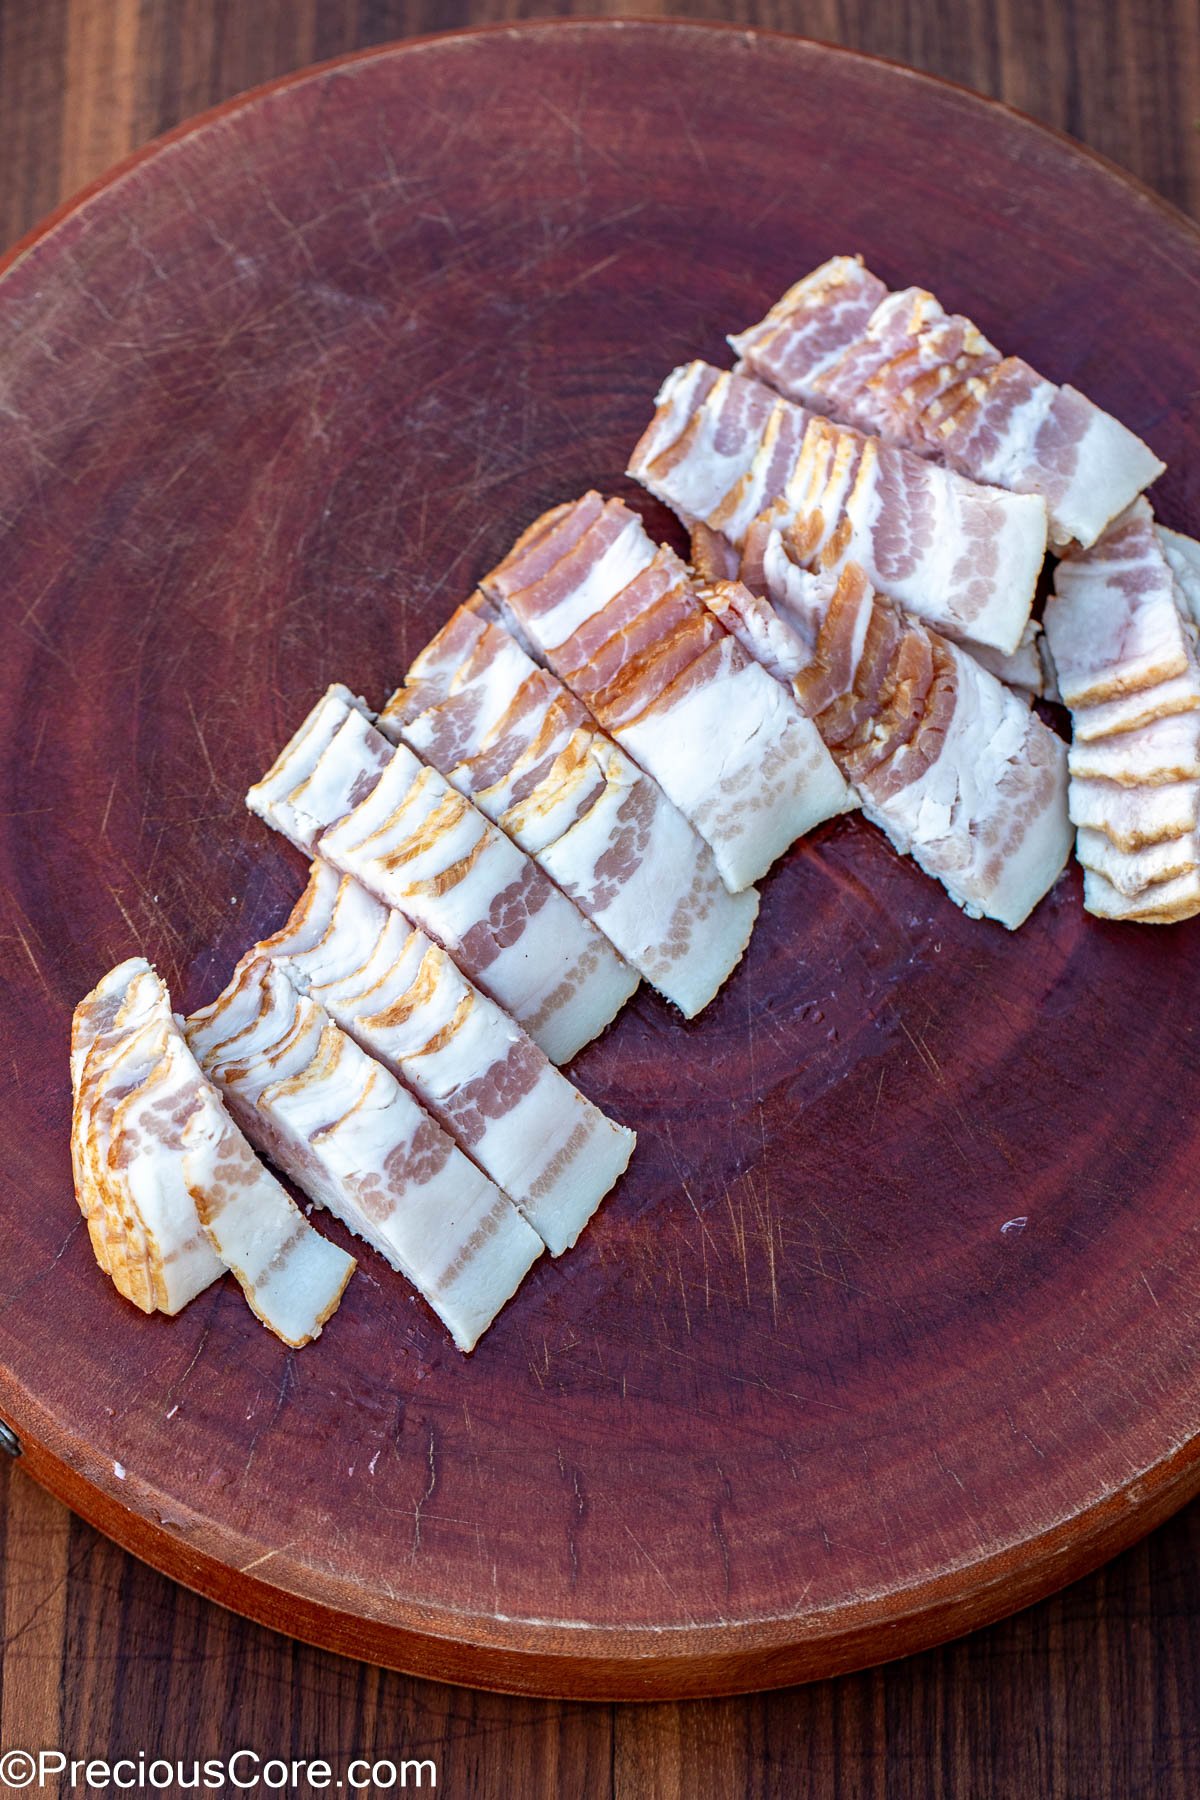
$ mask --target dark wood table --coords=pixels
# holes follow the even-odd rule
[[[69,1756],[221,1757],[243,1747],[269,1758],[325,1758],[339,1773],[352,1757],[434,1759],[438,1791],[452,1794],[629,1796],[807,1795],[1065,1797],[1195,1796],[1200,1786],[1200,1502],[1101,1573],[1024,1615],[941,1651],[820,1686],[737,1700],[637,1707],[513,1700],[407,1679],[312,1650],[237,1619],[139,1565],[34,1487],[7,1458],[0,1458],[4,1654],[0,1678],[0,1749],[59,1747]],[[8,242],[135,145],[227,95],[315,59],[409,34],[535,11],[621,11],[597,5],[537,9],[495,0],[441,6],[384,0],[0,0],[0,242]],[[839,0],[657,8],[647,1],[639,10],[742,18],[888,55],[998,96],[1102,150],[1187,211],[1200,214],[1200,16],[1193,0],[1058,0],[894,0],[876,7]]]

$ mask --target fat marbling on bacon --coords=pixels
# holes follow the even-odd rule
[[[758,324],[729,339],[744,369],[792,400],[947,465],[973,480],[1044,498],[1053,542],[1089,544],[1165,467],[1141,439],[1070,386],[1056,386],[1018,357],[1004,357],[966,317],[947,314],[933,295],[917,287],[892,292],[855,257],[839,255],[794,285]]]
[[[394,1076],[337,1026],[314,1000],[300,994],[280,969],[255,948],[242,960],[222,995],[184,1022],[191,1047],[245,1133],[318,1205],[328,1209],[406,1277],[436,1312],[461,1350],[470,1351],[544,1249],[541,1240],[507,1197],[462,1152]]]
[[[1068,554],[1058,565],[1045,612],[1045,628],[1063,700],[1072,710],[1069,807],[1077,832],[1076,853],[1084,869],[1084,906],[1103,918],[1168,923],[1200,911],[1200,668],[1189,586],[1200,550],[1191,540],[1158,527],[1148,502],[1140,497],[1087,549]]]
[[[338,1305],[355,1261],[314,1231],[281,1186],[257,1160],[197,1064],[175,1020],[165,986],[145,961],[136,957],[115,968],[75,1010],[71,1054],[74,1097],[72,1147],[76,1191],[98,1261],[120,1291],[144,1311],[174,1314],[229,1268],[257,1317],[286,1343],[296,1348],[314,1339]]]
[[[704,590],[705,598],[813,718],[847,779],[857,788],[865,816],[944,887],[969,916],[988,916],[1014,930],[1056,881],[1070,855],[1071,831],[1066,809],[1066,748],[1029,707],[966,653],[876,594],[857,565],[817,577],[792,561],[783,535],[776,531],[764,553],[769,600],[732,581],[717,582]]]
[[[359,701],[336,685],[317,704],[263,780],[247,796],[248,805],[309,855],[315,853],[360,883],[445,948],[468,976],[517,1020],[554,1062],[565,1062],[603,1030],[637,986],[639,979],[601,934],[529,858],[431,767],[423,764],[406,746],[393,746],[375,727]]]
[[[337,1024],[403,1082],[466,1154],[508,1195],[555,1256],[570,1247],[627,1165],[635,1143],[634,1133],[611,1120],[576,1089],[514,1021],[463,976],[443,950],[352,881],[319,860],[312,865],[308,887],[282,929],[259,946],[297,988],[317,1001]]]
[[[816,730],[699,601],[688,569],[669,547],[654,545],[638,516],[620,501],[591,492],[540,517],[481,586],[523,645],[582,701],[592,716],[655,781],[713,852],[723,882],[734,893],[754,882],[797,837],[853,803]]]
[[[655,415],[633,452],[628,471],[690,526],[700,521],[740,551],[739,576],[753,591],[763,592],[762,555],[772,529],[787,527],[794,554],[813,570],[838,570],[850,561],[862,566],[874,588],[954,638],[1012,654],[1025,633],[1046,548],[1046,512],[1042,499],[977,485],[962,476],[847,426],[836,425],[775,393],[754,378],[696,362],[674,369],[657,396]]]
[[[522,847],[600,928],[623,957],[690,1019],[708,1003],[743,955],[759,908],[753,888],[733,896],[722,882],[711,850],[653,780],[597,724],[585,707],[551,672],[536,665],[504,627],[482,593],[456,612],[418,658],[378,719],[379,730],[422,755]]]

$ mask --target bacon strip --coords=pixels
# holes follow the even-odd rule
[[[631,509],[593,492],[540,518],[481,585],[519,641],[582,701],[590,714],[655,781],[713,852],[720,878],[734,894],[750,886],[799,835],[852,804],[848,791],[811,724],[703,607],[685,565],[667,547],[656,547]]]
[[[147,963],[136,957],[114,969],[76,1009],[72,1035],[73,1120],[72,1147],[77,1192],[98,1261],[124,1295],[143,1310],[176,1313],[229,1267],[260,1320],[292,1348],[312,1341],[336,1308],[354,1266],[354,1260],[314,1231],[281,1186],[255,1158],[195,1061],[172,1014],[166,989]]]
[[[1019,358],[1003,356],[966,317],[947,314],[932,294],[915,287],[892,293],[863,266],[861,257],[836,257],[793,286],[757,325],[728,339],[739,358],[738,369],[754,375],[788,398],[950,467],[973,480],[1045,499],[1054,543],[1090,545],[1165,467],[1141,439],[1070,386],[1055,386]]]
[[[637,986],[638,978],[600,933],[525,854],[490,823],[435,770],[421,763],[406,746],[391,746],[345,689],[334,687],[319,702],[267,775],[247,796],[248,805],[310,855],[314,852],[401,913],[449,952],[468,977],[515,1017],[554,1062],[566,1062],[605,1027]]]
[[[1071,708],[1074,736],[1070,754],[1069,812],[1078,829],[1076,852],[1085,869],[1084,906],[1104,918],[1166,923],[1200,910],[1200,662],[1197,657],[1197,628],[1178,568],[1190,580],[1200,546],[1157,525],[1145,499],[1138,499],[1087,549],[1060,561],[1045,612],[1045,629],[1063,698]]]
[[[792,561],[778,532],[765,550],[765,568],[771,601],[728,581],[705,590],[705,600],[780,681],[786,681],[860,796],[865,816],[945,887],[970,916],[989,916],[1015,930],[1059,876],[1070,852],[1064,745],[1019,698],[963,651],[875,594],[863,571],[852,564],[834,576],[806,573]]]
[[[659,392],[654,418],[635,449],[627,471],[691,525],[699,522],[724,536],[741,553],[740,578],[754,590],[763,592],[762,553],[772,529],[789,527],[793,552],[811,570],[838,570],[851,561],[863,567],[873,587],[956,639],[987,645],[1007,654],[1016,650],[1027,625],[1046,545],[1046,512],[1041,498],[981,487],[908,451],[810,413],[750,377],[694,364],[675,369]]]
[[[581,1095],[515,1022],[464,977],[443,950],[352,881],[318,860],[313,864],[307,889],[283,928],[256,948],[279,967],[298,991],[310,994],[339,1026],[402,1081],[466,1154],[510,1197],[555,1257],[570,1247],[627,1165],[636,1139]]]
[[[379,716],[379,730],[422,755],[522,847],[600,928],[626,960],[690,1018],[705,1006],[743,955],[757,912],[759,899],[753,888],[732,896],[722,881],[711,851],[651,778],[599,729],[585,707],[547,670],[537,667],[502,625],[481,593],[459,610],[413,663],[406,680]]]
[[[255,950],[249,953],[220,997],[184,1022],[191,1047],[248,1137],[275,1160],[316,1205],[326,1207],[410,1280],[441,1319],[461,1350],[470,1352],[542,1251],[544,1244],[508,1199],[459,1149],[386,1068],[371,1058],[309,998],[298,994],[281,970]]]

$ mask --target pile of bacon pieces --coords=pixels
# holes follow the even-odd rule
[[[308,885],[283,929],[248,951],[215,1001],[181,1021],[149,964],[122,963],[77,1008],[72,1043],[75,1184],[98,1260],[135,1305],[172,1314],[229,1269],[259,1317],[289,1345],[309,1342],[337,1306],[354,1262],[317,1234],[254,1150],[408,1278],[464,1351],[471,1349],[541,1254],[567,1251],[628,1164],[635,1139],[580,1094],[560,1068],[606,1028],[642,980],[692,1019],[741,961],[758,911],[754,884],[799,836],[856,807],[970,914],[1017,928],[1063,872],[1076,833],[1088,908],[1106,918],[1168,921],[1200,911],[1200,546],[1158,525],[1142,492],[1163,467],[1136,436],[1069,387],[1056,387],[918,289],[892,293],[855,258],[838,257],[802,281],[734,344],[736,369],[690,363],[668,376],[629,469],[691,532],[691,562],[653,540],[627,504],[591,492],[538,518],[421,653],[378,715],[342,686],[328,689],[247,800],[312,862]],[[1074,718],[1071,750],[1031,704],[1060,696]],[[1042,632],[1032,609],[1048,543],[1059,558]]]

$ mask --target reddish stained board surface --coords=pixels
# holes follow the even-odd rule
[[[581,1087],[642,1135],[632,1171],[572,1255],[538,1268],[469,1361],[370,1252],[325,1337],[298,1355],[267,1337],[227,1282],[174,1321],[141,1319],[95,1270],[69,1188],[66,1040],[71,1006],[108,965],[137,948],[153,957],[184,1008],[209,998],[251,938],[278,925],[303,884],[303,861],[243,811],[240,798],[328,680],[345,679],[378,705],[426,638],[535,512],[592,484],[630,493],[620,474],[662,373],[690,354],[722,360],[722,339],[826,254],[858,247],[888,282],[924,281],[1002,344],[1116,411],[1172,464],[1155,495],[1166,524],[1200,530],[1200,460],[1191,416],[1200,243],[1183,220],[1061,141],[960,92],[837,51],[738,31],[612,24],[508,29],[370,55],[238,104],[140,160],[15,258],[0,281],[5,455],[0,463],[5,1047],[0,1408],[25,1436],[32,1472],[133,1549],[216,1598],[331,1646],[453,1679],[577,1694],[693,1693],[777,1683],[882,1659],[999,1615],[1101,1560],[1197,1489],[1200,1418],[1195,930],[1108,927],[1083,915],[1073,872],[1018,936],[969,920],[859,819],[821,830],[771,874],[749,956],[717,1002],[690,1027],[646,994],[573,1067]]]

